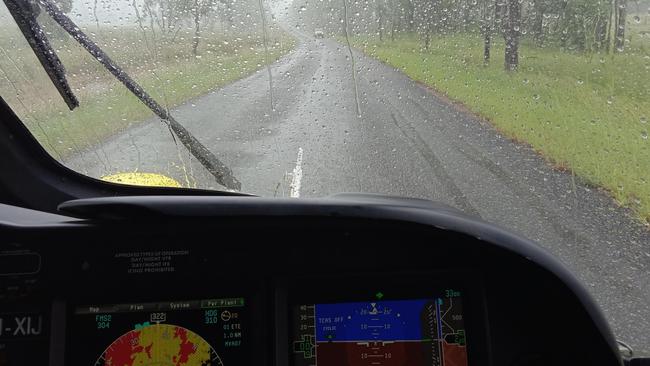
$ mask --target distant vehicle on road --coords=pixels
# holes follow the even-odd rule
[[[314,32],[314,37],[318,39],[320,39],[324,38],[324,34],[323,30],[319,29],[316,29]]]

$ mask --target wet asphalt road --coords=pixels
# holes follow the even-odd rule
[[[300,149],[302,153],[300,197],[311,197],[343,192],[370,192],[424,198],[447,203],[469,213],[511,229],[542,244],[578,274],[603,308],[617,337],[650,354],[650,230],[635,223],[628,212],[619,208],[604,194],[577,181],[569,174],[552,170],[533,150],[505,139],[487,123],[451,105],[389,66],[355,52],[361,116],[357,115],[351,64],[347,48],[337,42],[302,36],[297,48],[272,66],[274,111],[271,107],[268,73],[265,69],[235,83],[196,99],[173,110],[175,117],[231,168],[242,183],[242,191],[265,196],[288,196]],[[113,137],[94,149],[68,161],[67,166],[94,176],[126,171],[157,172],[172,176],[184,185],[222,189],[182,146],[176,147],[167,128],[159,120],[152,120]]]

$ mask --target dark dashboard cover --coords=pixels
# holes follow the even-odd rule
[[[86,238],[96,235],[99,243],[103,236],[109,237],[125,227],[143,237],[148,230],[166,230],[180,236],[197,225],[211,225],[218,230],[247,227],[248,235],[271,222],[278,231],[289,231],[306,223],[329,223],[328,229],[345,222],[346,229],[364,222],[389,227],[385,223],[397,225],[415,225],[428,228],[430,232],[448,235],[462,235],[473,239],[475,243],[516,256],[563,284],[588,315],[603,342],[610,349],[606,352],[621,365],[616,342],[601,312],[587,291],[563,264],[536,244],[501,228],[466,215],[455,209],[425,200],[400,198],[366,194],[342,194],[323,199],[271,199],[252,197],[213,197],[164,196],[114,197],[74,200],[59,205],[60,215],[39,212],[4,205],[0,206],[0,231],[6,233],[5,242],[1,243],[0,254],[21,250],[20,237],[38,237],[37,232],[48,233],[48,237],[56,237],[58,231],[67,233],[67,237],[73,237],[76,231]],[[97,248],[98,255],[109,248]],[[155,242],[145,244],[155,247]],[[312,226],[316,231],[320,226]]]

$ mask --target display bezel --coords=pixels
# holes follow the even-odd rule
[[[75,365],[72,355],[74,344],[74,337],[81,337],[89,335],[80,334],[75,325],[77,315],[75,311],[79,306],[120,304],[127,303],[148,303],[177,301],[179,302],[191,300],[206,299],[244,298],[243,312],[246,319],[241,354],[244,359],[229,363],[224,361],[225,366],[237,366],[241,364],[250,364],[254,363],[261,364],[266,356],[263,352],[249,352],[253,349],[257,349],[255,345],[267,343],[266,334],[256,324],[264,324],[266,317],[257,309],[264,308],[264,296],[261,297],[263,284],[259,282],[249,282],[245,283],[239,282],[239,286],[213,286],[207,291],[186,290],[179,293],[175,291],[172,299],[160,292],[153,291],[138,295],[131,293],[132,297],[127,295],[135,289],[129,289],[111,299],[93,294],[67,302],[66,311],[67,323],[65,349],[65,365],[78,366],[83,365]]]
[[[276,362],[277,366],[294,366],[291,352],[292,348],[294,323],[291,312],[297,306],[305,304],[342,303],[374,300],[377,292],[383,292],[383,301],[392,300],[423,299],[433,297],[432,290],[442,291],[443,289],[452,288],[462,291],[463,314],[467,340],[468,365],[489,365],[490,361],[487,329],[487,317],[483,289],[479,273],[468,271],[421,272],[369,274],[342,274],[338,275],[301,277],[283,280],[277,284],[276,302],[285,309],[277,314],[276,322],[286,324],[286,328],[277,337]]]

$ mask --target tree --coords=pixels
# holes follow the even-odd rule
[[[489,64],[491,56],[491,40],[494,24],[494,19],[495,9],[493,0],[483,0],[481,8],[481,13],[480,30],[483,36],[484,50],[483,57],[485,66]]]
[[[404,0],[399,4],[401,4],[404,14],[405,21],[406,25],[405,29],[409,32],[413,32],[415,24],[415,6],[413,0]]]
[[[375,13],[378,30],[380,41],[383,41],[383,37],[385,22],[387,15],[387,9],[388,5],[385,0],[375,0]]]
[[[559,32],[560,46],[567,50],[576,51],[598,51],[605,45],[606,31],[609,23],[607,14],[609,5],[607,1],[581,0],[570,0],[561,8],[560,15]]]
[[[519,45],[521,21],[521,8],[519,0],[505,0],[503,23],[503,34],[505,41],[505,61],[504,66],[506,71],[517,71],[519,64]]]
[[[414,0],[414,8],[417,9],[414,14],[414,18],[415,28],[421,39],[422,40],[424,49],[428,50],[430,45],[431,35],[434,29],[438,28],[437,10],[440,8],[440,0]]]
[[[188,3],[191,0],[144,0],[143,4],[144,8],[144,16],[150,17],[157,26],[163,38],[171,38],[173,41],[180,30],[179,23],[182,21],[183,17],[187,15]]]
[[[205,17],[209,14],[215,11],[218,4],[217,0],[144,0],[143,4],[144,16],[151,18],[152,32],[154,23],[162,36],[163,40],[167,39],[173,42],[184,25],[192,24],[194,34],[191,40],[192,55],[198,55],[198,48],[200,41]],[[222,2],[227,3],[223,13],[230,16],[229,20],[232,22],[232,16],[229,6],[230,0],[221,0]]]
[[[216,4],[216,10],[223,23],[224,21],[227,25],[232,26],[234,21],[234,11],[233,6],[234,0],[219,0]]]
[[[395,41],[396,35],[399,32],[402,25],[403,13],[403,9],[400,3],[396,2],[392,6],[388,8],[391,14],[391,34],[390,32],[391,41]]]
[[[626,19],[627,12],[626,10],[627,4],[627,0],[616,0],[615,3],[614,15],[615,33],[614,46],[615,44],[615,51],[620,53],[624,51],[625,43]]]
[[[544,19],[546,15],[550,13],[553,6],[553,0],[533,0],[530,19],[531,29],[530,33],[532,34],[534,40],[536,45],[540,47],[544,45],[545,38]]]
[[[217,3],[213,0],[193,0],[193,6],[189,10],[192,16],[194,23],[194,34],[192,44],[192,54],[196,57],[198,54],[198,48],[201,37],[201,27],[202,19],[208,14],[213,11]]]

